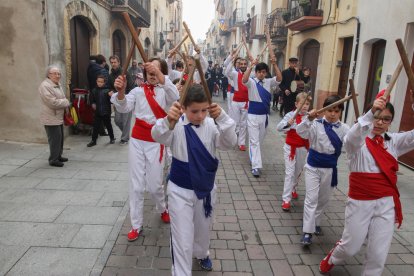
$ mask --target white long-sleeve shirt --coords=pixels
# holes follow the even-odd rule
[[[237,143],[237,137],[235,131],[236,123],[222,110],[220,116],[214,121],[211,117],[206,117],[199,127],[191,126],[194,130],[210,154],[214,157],[216,156],[216,149],[225,150],[231,150]],[[157,120],[155,125],[152,129],[152,137],[157,142],[171,147],[173,157],[184,162],[188,162],[188,156],[186,139],[184,126],[190,123],[184,114],[176,124],[173,130],[169,130],[169,123],[167,117]]]
[[[140,87],[136,87],[127,94],[123,100],[119,100],[117,97],[118,93],[114,93],[111,98],[111,101],[114,105],[118,112],[123,113],[127,113],[134,110],[135,117],[145,121],[150,124],[155,124],[156,118],[151,109],[149,105],[144,92],[144,88]],[[170,80],[167,75],[165,78],[165,85],[158,84],[154,89],[155,99],[160,106],[167,112],[170,107],[173,103],[179,99],[179,93],[176,87]]]
[[[276,129],[280,132],[286,132],[290,130],[291,129],[296,129],[297,127],[296,120],[294,120],[293,124],[289,126],[288,125],[289,119],[290,121],[293,117],[295,113],[295,111],[291,111],[290,113],[289,111],[277,125]],[[303,115],[302,118],[302,122],[306,117],[307,119],[307,115]]]
[[[310,148],[320,153],[329,154],[335,154],[335,149],[329,139],[326,133],[323,123],[320,123],[315,120],[311,121],[307,117],[296,127],[296,131],[298,135],[305,139],[309,139]],[[349,130],[349,126],[346,124],[339,121],[338,120],[339,126],[338,128],[334,127],[332,128],[337,134],[341,141],[343,141],[346,134]],[[326,120],[324,116],[323,120]]]
[[[380,170],[375,161],[374,158],[366,146],[365,140],[367,136],[373,139],[374,135],[371,133],[373,128],[374,115],[371,110],[364,115],[358,118],[357,123],[353,125],[347,134],[344,139],[344,146],[348,159],[348,165],[351,172],[360,172],[379,173]],[[386,133],[391,139],[387,141],[384,138],[384,144],[388,152],[397,159],[400,156],[414,149],[414,130],[401,133]]]
[[[259,79],[255,78],[249,78],[247,82],[243,84],[248,88],[249,100],[249,101],[262,102],[255,82],[259,82]],[[270,96],[272,92],[271,88],[276,86],[280,84],[281,83],[276,80],[276,75],[275,77],[263,79],[263,84],[262,86],[269,92]]]

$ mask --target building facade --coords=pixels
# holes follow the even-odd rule
[[[132,39],[128,29],[122,18],[122,12],[128,12],[135,27],[140,27],[142,31],[140,37],[141,42],[149,56],[164,56],[169,46],[167,42],[169,33],[176,33],[177,27],[171,28],[169,23],[175,22],[177,26],[181,26],[181,1],[167,0],[63,0],[59,1],[49,0],[30,0],[26,1],[0,1],[0,13],[3,19],[0,28],[5,42],[1,49],[0,56],[7,66],[3,71],[3,75],[8,81],[4,83],[0,92],[0,107],[3,111],[3,115],[0,119],[0,140],[7,140],[27,142],[45,142],[46,138],[43,127],[39,124],[40,101],[37,90],[39,84],[45,77],[45,68],[52,63],[62,67],[62,77],[61,81],[67,97],[71,98],[71,92],[76,88],[84,89],[88,87],[86,72],[90,55],[102,54],[107,58],[116,53],[120,58],[122,63],[125,59],[132,43]],[[170,39],[172,44],[177,36],[172,35]],[[140,59],[137,51],[133,54]]]

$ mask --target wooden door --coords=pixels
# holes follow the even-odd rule
[[[76,88],[88,89],[87,70],[89,62],[90,50],[90,36],[88,27],[84,21],[85,19],[79,16],[73,17],[70,22],[70,30],[71,52],[71,89]]]
[[[315,40],[310,40],[303,48],[303,54],[302,58],[300,62],[302,68],[305,67],[309,67],[311,71],[311,83],[312,81],[311,89],[311,93],[313,100],[314,103],[315,99],[315,88],[317,72],[319,56],[320,46],[319,42]]]
[[[381,79],[383,63],[386,45],[386,40],[379,40],[372,45],[372,49],[370,63],[369,68],[368,79],[365,94],[364,110],[366,110],[373,102],[375,98],[378,93]]]
[[[116,30],[113,34],[113,55],[117,55],[119,57],[121,66],[123,65],[123,61],[125,61],[126,57],[125,49],[126,45],[126,41],[125,37],[121,31],[120,30]]]
[[[352,52],[353,42],[353,37],[349,37],[351,38],[345,38],[344,41],[342,59],[342,63],[340,71],[340,75],[338,87],[338,95],[342,97],[345,97],[347,89],[348,84],[349,72],[350,65]]]
[[[403,109],[402,116],[401,118],[399,131],[409,131],[413,129],[414,129],[414,118],[411,101],[410,98],[410,89],[408,84],[406,91],[406,92]],[[412,168],[414,168],[414,151],[412,151],[404,155],[399,158],[399,161],[408,166]],[[411,67],[414,72],[414,55],[413,55]]]

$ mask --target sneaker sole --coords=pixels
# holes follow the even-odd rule
[[[285,212],[289,212],[290,211],[290,207],[289,209],[285,208],[283,208],[281,209]]]

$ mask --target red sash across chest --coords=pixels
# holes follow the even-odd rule
[[[288,144],[291,148],[289,159],[292,160],[294,159],[296,153],[296,149],[301,147],[305,147],[308,151],[309,147],[309,141],[308,139],[304,139],[298,135],[295,129],[290,129],[287,133],[286,140],[286,144]],[[297,125],[301,123],[302,119],[302,116],[298,114],[295,119]]]
[[[136,120],[132,132],[131,136],[136,139],[151,142],[155,142],[151,135],[151,131],[154,124],[150,124],[143,120],[136,118]],[[155,99],[154,86],[148,85],[143,86],[145,96],[152,111],[154,115],[157,119],[164,118],[167,114],[158,103]],[[162,161],[163,152],[164,148],[164,145],[161,145],[160,157],[160,161]]]
[[[382,146],[382,142],[377,142],[373,139],[366,137],[366,143],[367,147],[381,171],[380,173],[356,172],[352,172],[349,178],[350,184],[348,197],[357,200],[374,200],[389,196],[393,197],[395,207],[395,219],[399,229],[403,219],[401,203],[399,197],[399,193],[397,185],[397,177],[396,173],[398,170],[398,164],[396,159]]]
[[[238,72],[238,91],[235,91],[233,98],[233,101],[238,102],[246,102],[246,104],[249,100],[248,97],[248,91],[247,87],[243,84],[242,80],[243,74],[240,72]]]

